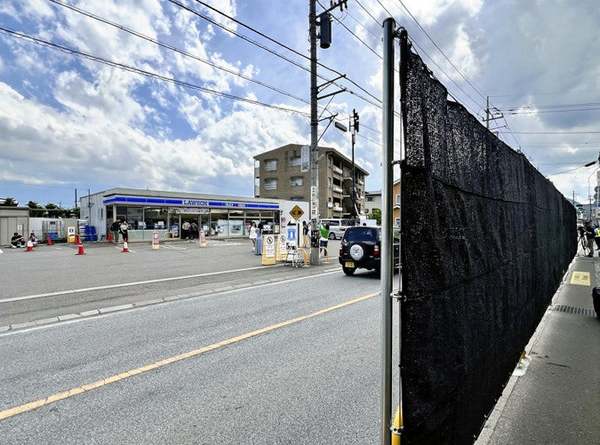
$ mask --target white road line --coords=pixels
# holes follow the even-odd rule
[[[76,289],[59,291],[40,294],[15,297],[4,299],[0,299],[0,303],[5,303],[49,297],[94,291],[99,290],[112,289],[132,286],[157,283],[203,277],[212,276],[230,273],[235,273],[272,267],[274,266],[257,266],[253,267],[214,272],[210,272],[198,274],[164,278],[141,281],[99,286],[93,287]]]
[[[0,334],[0,338],[45,329],[49,329],[77,323],[105,318],[119,315],[125,313],[149,309],[158,306],[198,299],[205,299],[210,297],[226,295],[238,292],[242,292],[245,297],[246,291],[266,287],[268,287],[291,283],[303,280],[327,276],[339,272],[341,268],[336,269],[322,272],[322,273],[289,279],[284,279],[274,282],[263,283],[249,286],[236,288],[212,293],[201,294],[179,299],[173,299],[152,305],[134,306],[129,309],[91,316],[82,317],[49,324],[11,331],[7,331]]]

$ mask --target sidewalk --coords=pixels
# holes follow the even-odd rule
[[[476,443],[480,445],[521,444],[600,444],[600,320],[595,318],[591,296],[591,287],[600,286],[600,258],[576,257],[565,277],[548,310],[526,348],[526,357],[516,369]]]

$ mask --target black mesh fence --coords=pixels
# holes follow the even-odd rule
[[[575,209],[550,182],[533,167],[523,155],[513,150],[485,128],[460,104],[448,101],[446,88],[432,77],[422,60],[405,46],[401,52],[401,88],[406,156],[402,169],[401,189],[403,282],[405,299],[401,306],[401,369],[404,424],[402,444],[464,444],[473,442],[549,303],[576,251]]]

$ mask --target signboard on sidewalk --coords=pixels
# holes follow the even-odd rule
[[[297,246],[298,226],[296,225],[292,225],[294,226],[287,226],[286,229],[287,233],[286,234],[286,242],[290,245]]]
[[[277,261],[285,261],[285,260],[287,256],[287,235],[286,233],[282,233],[277,236]]]
[[[263,245],[261,261],[262,265],[272,265],[276,263],[276,250],[275,235],[271,234],[263,235],[262,240]]]
[[[311,219],[313,219],[317,218],[318,214],[318,204],[319,206],[317,187],[315,186],[311,186],[310,200],[311,206]]]

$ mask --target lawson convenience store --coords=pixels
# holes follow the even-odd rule
[[[106,236],[114,220],[126,220],[129,225],[129,237],[131,241],[151,239],[154,231],[158,231],[161,239],[178,239],[182,237],[182,225],[186,222],[195,223],[204,230],[207,236],[217,238],[247,237],[249,225],[253,222],[257,224],[261,223],[271,226],[277,233],[281,227],[290,223],[300,223],[308,217],[308,202],[243,197],[125,188],[115,188],[80,197],[81,218],[88,220],[90,225],[95,226],[100,240]],[[299,220],[293,219],[290,214],[291,209],[297,205],[305,212]]]

